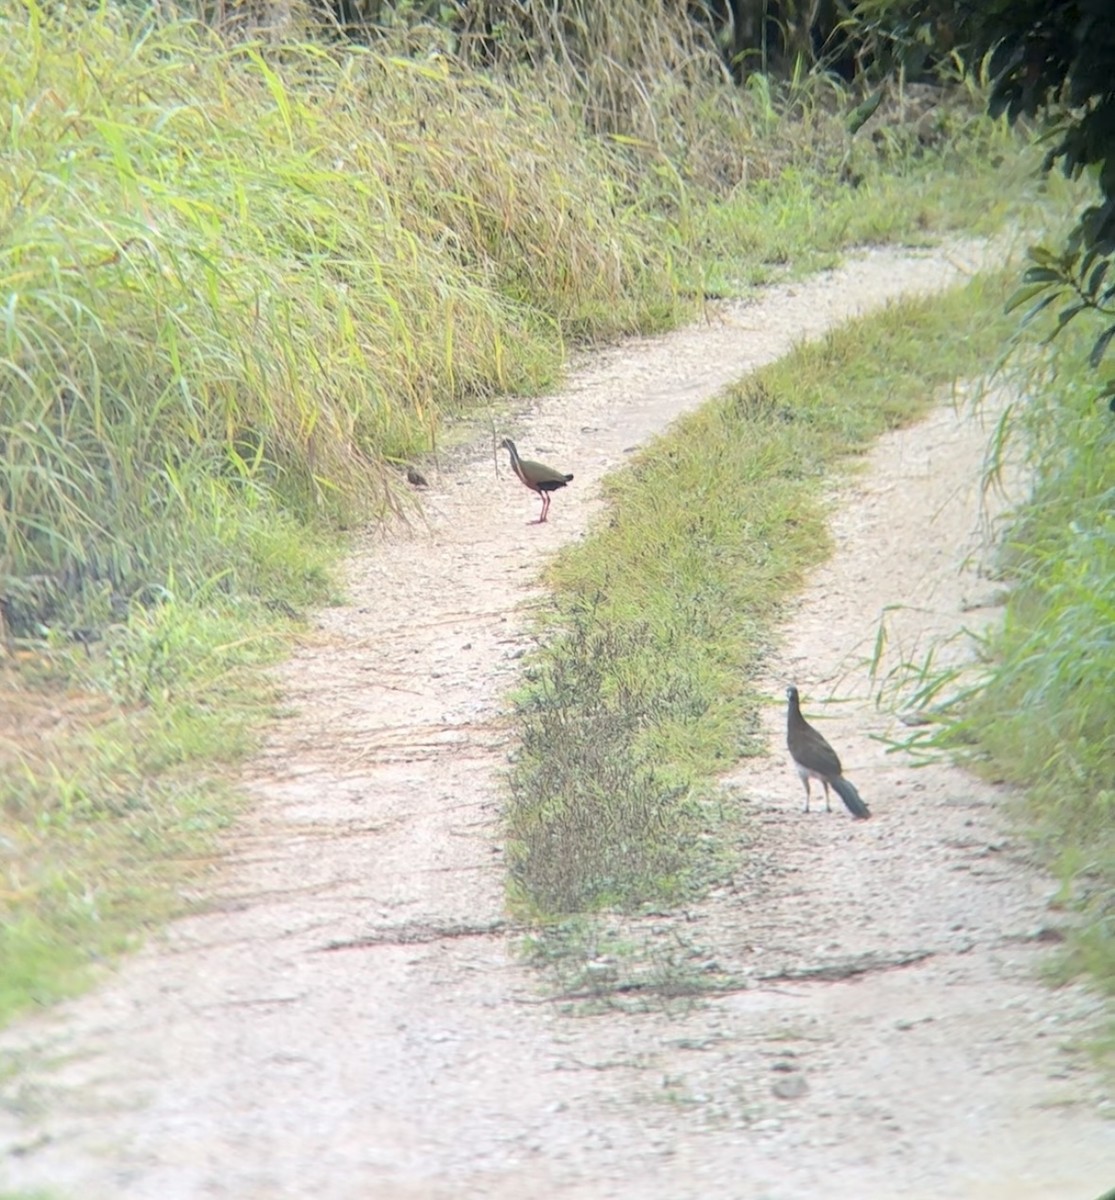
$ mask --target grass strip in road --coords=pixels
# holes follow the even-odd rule
[[[943,294],[896,303],[801,346],[680,421],[607,482],[610,509],[585,541],[559,554],[549,574],[553,606],[542,618],[542,645],[515,704],[521,746],[511,773],[508,824],[511,900],[520,911],[543,918],[609,907],[630,908],[677,899],[713,868],[719,852],[707,797],[712,779],[740,756],[751,752],[761,698],[747,685],[769,647],[773,630],[807,573],[830,553],[825,498],[879,434],[922,417],[954,381],[984,374],[994,365],[1013,327],[1002,311],[1008,279],[983,276]]]

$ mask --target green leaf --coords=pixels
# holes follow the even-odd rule
[[[1022,326],[1028,324],[1047,307],[1053,303],[1058,298],[1060,293],[1055,292],[1044,297],[1039,301],[1029,310],[1024,315],[1021,322]]]
[[[1032,283],[1024,285],[1016,290],[1004,304],[1004,312],[1009,313],[1048,289],[1048,283]]]
[[[1037,283],[1044,284],[1064,281],[1064,273],[1059,269],[1043,267],[1034,267],[1026,270],[1023,275],[1025,283]]]
[[[850,135],[854,135],[870,118],[878,108],[884,94],[884,88],[879,88],[862,103],[855,108],[847,119],[847,127]]]
[[[1089,358],[1090,365],[1094,368],[1098,367],[1107,350],[1110,343],[1115,336],[1115,323],[1106,329],[1095,342]],[[1108,386],[1115,386],[1115,380],[1111,380]]]
[[[1086,302],[1078,302],[1070,305],[1061,311],[1058,315],[1056,328],[1050,335],[1050,340],[1058,335],[1067,325],[1072,319],[1085,309],[1090,307]]]
[[[1044,246],[1039,245],[1028,247],[1027,255],[1035,264],[1048,266],[1059,262],[1059,257],[1055,252]]]
[[[1111,264],[1111,260],[1107,259],[1097,265],[1093,271],[1085,289],[1087,293],[1094,301],[1105,276]]]

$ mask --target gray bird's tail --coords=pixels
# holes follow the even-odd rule
[[[852,815],[859,819],[866,819],[870,817],[870,812],[867,806],[860,796],[856,788],[846,779],[838,776],[830,781],[833,788],[841,798]]]

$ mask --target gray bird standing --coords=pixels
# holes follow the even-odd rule
[[[536,461],[521,459],[514,443],[510,438],[504,438],[501,444],[509,452],[512,468],[522,483],[541,497],[543,502],[540,516],[535,523],[542,523],[546,521],[552,492],[565,486],[575,477],[570,473],[563,473]]]
[[[806,721],[801,711],[797,687],[791,686],[787,688],[787,746],[806,791],[805,813],[810,811],[810,779],[816,779],[823,784],[827,811],[831,811],[829,796],[830,787],[836,791],[854,817],[864,820],[870,816],[870,811],[851,782],[844,778],[839,757],[824,737]]]

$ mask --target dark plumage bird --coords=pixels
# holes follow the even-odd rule
[[[824,737],[806,721],[801,712],[798,689],[791,685],[787,690],[787,746],[806,790],[805,812],[810,810],[810,780],[815,779],[823,783],[827,811],[831,811],[829,796],[830,787],[836,791],[854,817],[864,819],[870,817],[870,811],[851,782],[844,778],[839,757]]]
[[[575,477],[571,474],[563,473],[535,461],[521,459],[513,442],[508,438],[504,438],[501,444],[509,452],[512,468],[522,483],[542,498],[542,509],[539,517],[535,523],[542,523],[546,521],[552,492],[565,486]]]

